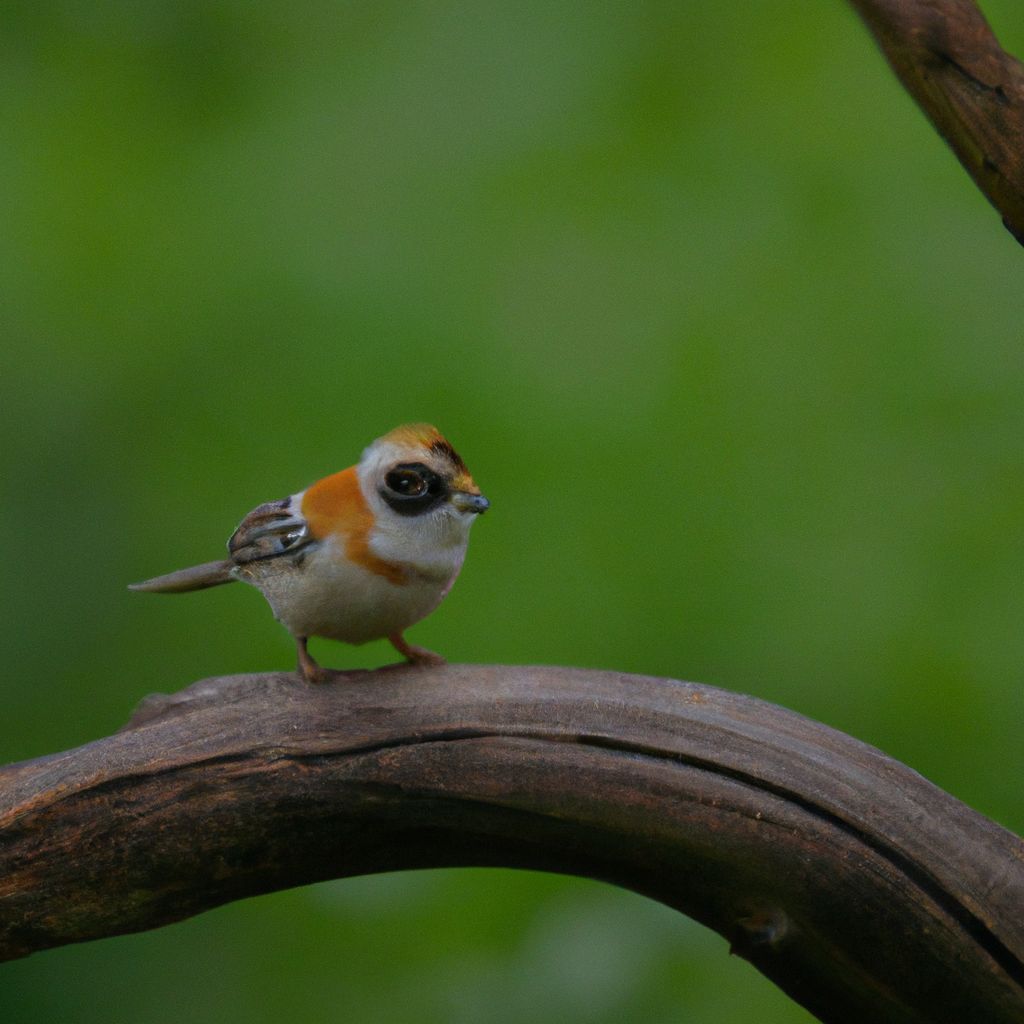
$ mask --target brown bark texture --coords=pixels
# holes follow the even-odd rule
[[[570,873],[611,882],[661,900],[717,930],[743,956],[824,1022],[1021,1022],[1024,1009],[1024,843],[897,762],[855,739],[771,704],[702,685],[577,669],[454,665],[353,673],[318,687],[286,673],[206,679],[175,695],[149,697],[123,731],[76,749],[0,769],[0,957],[10,959],[59,945],[156,927],[242,897],[330,878],[429,866],[498,865]]]
[[[872,33],[898,78],[947,142],[979,188],[1002,216],[1004,226],[1024,245],[1024,65],[1003,50],[974,0],[850,0]]]

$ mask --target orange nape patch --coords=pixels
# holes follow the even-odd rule
[[[408,574],[402,565],[377,557],[369,550],[369,541],[375,518],[361,490],[355,466],[317,481],[307,489],[303,497],[301,511],[307,522],[312,536],[319,540],[335,535],[344,540],[345,555],[354,563],[398,585],[408,583]]]
[[[433,425],[418,423],[408,424],[395,428],[378,440],[411,449],[421,448],[430,454],[441,458],[450,463],[457,473],[466,478],[472,483],[472,479],[464,462],[448,440]]]
[[[399,426],[382,436],[379,440],[407,447],[420,447],[429,448],[437,442],[448,443],[440,432],[434,425],[423,423],[413,423]]]

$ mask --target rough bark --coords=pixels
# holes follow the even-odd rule
[[[898,78],[941,134],[975,182],[1001,215],[1006,228],[1024,245],[1024,65],[1003,50],[974,0],[849,0],[869,28]]]
[[[1024,843],[872,747],[779,707],[709,687],[652,678],[568,669],[450,666],[358,673],[315,687],[289,675],[236,676],[203,681],[172,697],[150,698],[121,733],[67,752],[0,769],[0,956],[11,958],[67,943],[155,927],[240,897],[329,878],[426,865],[508,865],[572,873],[617,883],[665,902],[717,930],[741,954],[824,1022],[1020,1022],[1024,1017]]]

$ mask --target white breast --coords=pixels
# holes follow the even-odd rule
[[[435,550],[429,564],[410,566],[406,582],[399,584],[348,560],[336,538],[308,548],[299,564],[291,564],[275,559],[267,563],[253,563],[250,571],[241,577],[262,590],[277,619],[295,636],[320,636],[355,644],[359,644],[402,631],[434,610],[449,590],[459,572],[465,553],[465,544],[458,550],[448,550],[441,558]]]

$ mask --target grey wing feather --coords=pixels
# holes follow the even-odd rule
[[[250,563],[276,557],[297,555],[312,541],[305,518],[291,510],[291,498],[259,506],[246,516],[230,539],[228,545],[230,559],[199,565],[130,585],[130,590],[169,593],[199,590],[235,581],[237,567]]]
[[[232,561],[238,565],[280,556],[296,554],[313,540],[304,517],[291,510],[291,498],[264,504],[256,508],[245,517],[228,542],[228,548]]]
[[[234,581],[233,569],[234,565],[229,559],[191,567],[130,585],[129,590],[162,593],[172,593],[192,591],[226,584]]]

